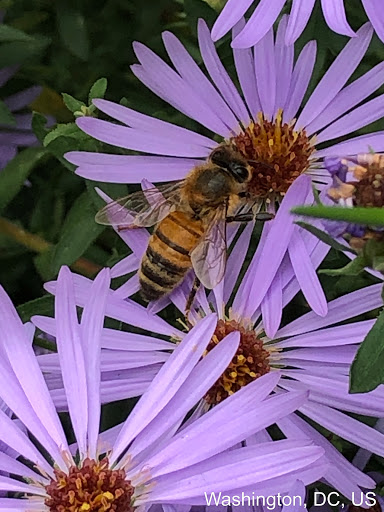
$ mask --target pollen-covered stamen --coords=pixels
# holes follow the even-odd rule
[[[259,114],[257,123],[252,122],[243,133],[231,139],[231,141],[252,166],[253,176],[249,184],[249,192],[252,197],[266,199],[277,200],[286,193],[288,189],[295,179],[308,169],[310,162],[310,158],[314,150],[313,142],[307,136],[305,130],[295,131],[292,124],[283,123],[281,110],[273,121],[266,120],[263,115]]]
[[[68,474],[60,470],[55,470],[55,479],[45,488],[49,498],[45,499],[45,504],[51,512],[113,512],[133,512],[132,499],[134,489],[130,481],[125,479],[125,470],[110,470],[108,458],[97,461],[86,458],[81,467],[72,466]]]
[[[270,371],[269,357],[269,353],[263,346],[263,342],[259,339],[253,330],[247,330],[236,321],[227,321],[219,320],[214,334],[207,348],[207,352],[213,349],[224,337],[232,332],[236,331],[240,331],[240,342],[238,350],[226,370],[208,392],[204,398],[210,404],[217,404],[254,380]]]

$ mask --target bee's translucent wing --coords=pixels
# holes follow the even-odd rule
[[[212,289],[223,279],[226,265],[226,252],[227,248],[226,241],[226,212],[227,208],[224,204],[223,207],[219,208],[209,223],[209,226],[203,239],[195,249],[191,253],[191,260],[196,275],[202,284],[207,288]]]
[[[107,204],[96,215],[95,219],[99,224],[115,226],[127,226],[148,227],[158,223],[168,215],[170,211],[176,207],[180,202],[180,189],[185,181],[178,181],[177,183],[163,184],[156,187],[141,191],[136,192]]]

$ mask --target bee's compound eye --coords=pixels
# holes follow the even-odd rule
[[[209,157],[212,163],[221,167],[226,167],[228,162],[228,157],[227,153],[224,148],[223,148],[219,146],[219,147],[212,151],[212,152]]]
[[[248,168],[245,166],[236,164],[232,166],[232,172],[234,176],[237,181],[242,182],[247,181],[249,178],[250,172]]]

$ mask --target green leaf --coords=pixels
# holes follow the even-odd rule
[[[35,315],[54,316],[54,298],[51,294],[47,294],[43,296],[36,299],[23,304],[17,307],[17,311],[23,323],[30,321],[31,317]]]
[[[196,33],[197,27],[198,19],[203,18],[207,22],[208,26],[212,26],[217,16],[217,12],[204,0],[184,0],[184,7],[186,15],[186,18],[193,33]]]
[[[17,29],[1,23],[0,28],[0,42],[7,42],[18,41],[29,42],[34,41],[33,37],[32,37]]]
[[[43,141],[45,137],[49,132],[50,131],[46,128],[47,120],[45,116],[37,112],[33,112],[32,121],[32,129],[33,131],[40,143],[43,143]]]
[[[372,226],[384,226],[384,208],[349,208],[334,206],[329,207],[323,206],[302,206],[293,208],[290,212],[297,214],[312,217],[360,224]]]
[[[350,393],[362,393],[371,391],[384,382],[384,338],[383,334],[384,330],[384,311],[381,311],[380,315],[372,328],[368,333],[361,345],[352,364],[350,374]]]
[[[331,276],[340,276],[344,275],[355,276],[364,270],[367,265],[366,260],[362,256],[358,256],[353,260],[343,267],[338,269],[323,269],[319,270],[319,274],[325,274]]]
[[[80,111],[82,107],[87,106],[81,101],[76,99],[72,96],[66,93],[62,93],[62,95],[64,103],[68,109],[72,112]]]
[[[3,67],[13,65],[19,65],[23,64],[42,52],[49,43],[51,39],[43,37],[38,38],[40,39],[34,39],[30,42],[18,41],[7,42],[0,45],[0,68]]]
[[[355,254],[357,253],[351,248],[340,243],[333,239],[330,235],[325,232],[314,226],[301,221],[297,221],[296,224],[306,230],[337,251],[348,252]]]
[[[38,273],[44,282],[46,282],[54,278],[56,276],[52,270],[52,260],[54,249],[54,247],[50,247],[49,249],[42,252],[36,255],[33,259],[36,269]]]
[[[90,90],[89,95],[89,104],[90,106],[93,100],[93,99],[100,98],[104,98],[107,89],[107,85],[108,83],[106,78],[99,78],[93,85]]]
[[[10,111],[4,102],[0,100],[0,124],[6,125],[9,126],[14,126],[17,124],[16,123],[15,119]]]
[[[28,148],[19,153],[2,171],[0,174],[0,211],[6,207],[19,192],[25,181],[34,168],[47,153],[45,148],[38,147]]]
[[[62,230],[60,239],[54,251],[52,262],[52,270],[56,275],[62,265],[70,265],[83,255],[86,250],[99,235],[103,231],[104,227],[97,224],[94,219],[95,215],[95,210],[89,197],[88,193],[84,192],[77,199],[70,210],[65,220]]]
[[[76,139],[84,133],[79,129],[75,123],[69,123],[67,124],[58,124],[53,130],[48,133],[44,139],[43,143],[46,148],[52,141],[62,136],[67,137],[72,137]]]
[[[77,10],[68,4],[68,2],[57,2],[57,12],[59,31],[62,40],[66,47],[76,56],[83,60],[87,60],[89,55],[89,43],[86,25],[84,16]]]

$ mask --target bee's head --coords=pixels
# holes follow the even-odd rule
[[[247,162],[240,153],[239,153],[229,145],[224,145],[224,144],[217,147],[210,155],[210,161],[214,164],[227,172],[239,183],[244,183],[250,180],[251,176],[251,171]]]

